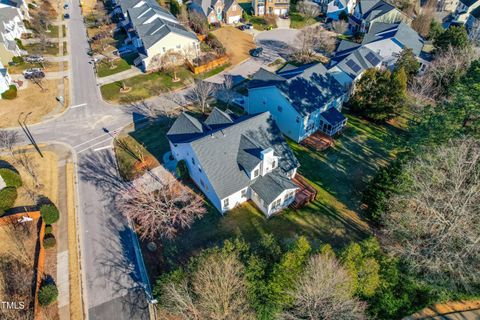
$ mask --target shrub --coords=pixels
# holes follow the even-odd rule
[[[19,174],[16,172],[10,169],[5,168],[1,168],[0,171],[0,175],[3,179],[7,187],[13,187],[17,188],[21,186],[22,184],[21,178]]]
[[[48,224],[45,226],[45,235],[48,235],[52,233],[53,229],[52,225]]]
[[[55,247],[56,243],[56,239],[53,234],[49,233],[51,234],[46,234],[43,240],[43,245],[45,249],[47,249]]]
[[[2,99],[12,100],[13,99],[17,97],[17,89],[15,85],[10,85],[8,90],[7,90],[1,94]]]
[[[4,211],[10,209],[14,204],[17,197],[17,192],[16,188],[12,187],[6,187],[0,191],[0,215],[3,215]]]
[[[17,38],[15,38],[15,42],[16,42],[18,47],[20,48],[18,49],[25,50],[26,50],[24,45],[23,44],[21,39]]]
[[[52,224],[58,221],[59,217],[59,212],[55,205],[51,204],[47,204],[41,206],[40,210],[42,218],[46,224]]]
[[[42,284],[42,285],[39,291],[38,298],[39,303],[43,306],[47,306],[56,301],[58,297],[58,291],[57,286],[53,283],[49,283],[47,284]]]
[[[20,64],[24,62],[24,60],[22,56],[15,56],[12,58],[12,62],[15,64]]]
[[[220,42],[216,36],[211,33],[209,33],[206,38],[205,41],[216,53],[220,55],[224,55],[226,52],[226,50],[222,43]]]

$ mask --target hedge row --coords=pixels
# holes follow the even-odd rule
[[[0,175],[3,179],[6,184],[7,187],[13,187],[17,188],[21,186],[22,184],[21,178],[20,175],[16,172],[10,169],[6,168],[0,168]]]

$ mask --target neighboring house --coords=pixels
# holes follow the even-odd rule
[[[189,8],[191,10],[193,10],[199,13],[207,19],[208,23],[219,23],[234,24],[239,22],[242,16],[243,10],[237,2],[236,0],[195,0],[190,3]]]
[[[15,39],[20,39],[22,34],[27,31],[21,17],[20,13],[20,9],[13,7],[8,6],[0,8],[0,60],[6,62],[10,61],[15,56],[19,56],[27,53],[25,51],[20,49]]]
[[[322,63],[297,67],[288,65],[275,73],[262,69],[255,73],[249,83],[248,96],[248,102],[246,108],[247,113],[252,114],[269,111],[280,129],[286,135],[298,143],[318,130],[322,131],[329,135],[333,135],[343,129],[346,124],[347,120],[340,112],[342,105],[348,94],[347,87],[339,82]]]
[[[353,14],[354,9],[356,4],[356,0],[333,0],[328,3],[327,11],[326,16],[327,14],[327,18],[329,18],[333,20],[339,20],[342,13],[342,12],[348,15]]]
[[[480,40],[480,7],[475,8],[477,9],[472,10],[467,21],[465,25],[469,35],[470,40],[474,42],[479,42]]]
[[[456,9],[459,3],[459,0],[439,0],[437,3],[437,11],[442,12],[442,11],[449,12],[453,13]]]
[[[465,24],[468,20],[472,11],[473,11],[477,8],[480,7],[480,0],[460,0],[459,4],[458,5],[454,14],[454,22],[458,24]]]
[[[186,163],[191,178],[221,214],[248,200],[252,200],[263,213],[268,217],[293,203],[298,186],[292,182],[299,164],[282,135],[268,112],[236,118],[232,115],[215,108],[203,123],[186,113],[180,115],[167,133],[168,138],[173,157],[178,161],[182,160]]]
[[[16,8],[19,10],[19,14],[22,20],[30,18],[28,7],[27,3],[23,0],[0,0],[0,9],[5,8]]]
[[[330,61],[329,68],[329,72],[342,84],[351,88],[355,82],[359,80],[362,75],[367,69],[382,67],[382,57],[376,52],[360,44],[344,40],[342,40],[339,44]]]
[[[258,16],[262,16],[267,14],[272,15],[282,16],[288,14],[290,6],[290,0],[252,0],[252,6],[254,15]]]
[[[6,68],[5,69],[0,59],[0,94],[1,94],[9,89],[9,87],[11,84],[11,79],[7,69]],[[1,180],[2,180],[0,176],[0,187],[1,185]],[[0,189],[1,191],[1,186]],[[1,96],[0,98],[1,100]]]
[[[391,24],[378,22],[371,25],[370,30],[364,37],[362,43],[363,46],[370,49],[380,55],[382,61],[385,66],[390,67],[397,61],[400,54],[404,48],[410,48],[416,57],[420,57],[421,52],[424,45],[424,41],[420,35],[408,25],[402,22]]]
[[[403,22],[410,25],[412,21],[412,18],[408,16],[396,7],[382,0],[360,0],[355,7],[353,15],[349,17],[350,27],[352,31],[358,31],[362,33],[365,33],[369,31],[371,25],[376,22],[393,23]]]
[[[120,6],[115,13],[120,19],[122,15],[127,18],[119,24],[126,29],[129,40],[131,41],[140,56],[133,63],[146,71],[153,69],[158,68],[152,61],[153,57],[164,54],[171,51],[179,52],[187,58],[193,58],[197,56],[200,49],[199,45],[199,41],[196,35],[182,26],[174,16],[170,12],[163,8],[154,0],[130,1],[120,2]]]

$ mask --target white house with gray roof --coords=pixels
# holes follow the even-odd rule
[[[128,37],[135,47],[140,56],[133,62],[138,66],[147,71],[159,67],[154,64],[152,59],[172,51],[180,53],[187,58],[193,58],[197,56],[200,48],[197,36],[182,25],[178,21],[170,12],[162,7],[155,0],[129,0],[125,1],[121,1],[115,10],[116,18],[125,19],[119,23],[127,32]]]
[[[246,106],[247,113],[252,114],[269,111],[276,122],[282,133],[299,143],[319,129],[329,135],[334,135],[346,126],[347,118],[340,113],[343,101],[348,97],[348,81],[349,77],[343,71],[329,70],[321,63],[317,63],[296,67],[289,64],[275,73],[261,69],[253,75],[248,88],[248,102]]]
[[[222,214],[246,201],[252,200],[261,211],[268,217],[278,212],[292,203],[298,186],[292,180],[296,173],[299,164],[272,118],[268,112],[253,115],[243,116],[238,118],[231,114],[215,108],[203,123],[185,112],[180,115],[167,133],[168,138],[173,157],[178,161],[182,160],[186,163],[191,178],[211,202]]]
[[[12,59],[12,57],[21,55],[26,53],[26,51],[20,49],[15,40],[17,38],[21,37],[22,33],[26,32],[26,29],[22,19],[22,17],[20,9],[15,7],[9,6],[5,6],[0,8],[0,60],[6,63]]]

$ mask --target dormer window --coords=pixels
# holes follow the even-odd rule
[[[275,160],[273,160],[272,163],[272,170],[275,169],[277,164]]]
[[[259,173],[259,169],[255,169],[253,174],[253,178],[254,178],[258,177]]]
[[[229,198],[225,198],[223,202],[223,204],[224,208],[228,208],[229,204]]]

